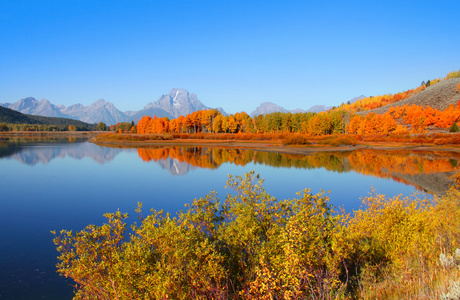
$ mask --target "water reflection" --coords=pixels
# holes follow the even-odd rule
[[[80,160],[87,157],[102,165],[113,160],[116,156],[124,150],[116,148],[102,147],[87,143],[87,139],[77,138],[38,138],[4,138],[0,139],[0,159],[5,158],[14,159],[24,164],[32,166],[40,163],[45,165],[57,158],[61,158],[70,157],[74,159]]]
[[[379,192],[391,196],[398,194],[410,195],[414,188],[393,182],[359,175],[363,174],[392,179],[437,193],[446,189],[449,174],[457,170],[460,157],[457,153],[443,152],[378,151],[366,150],[351,152],[325,152],[306,155],[282,154],[232,148],[192,147],[165,147],[130,149],[101,147],[87,142],[83,139],[39,139],[0,139],[0,175],[2,179],[0,186],[0,226],[3,230],[0,242],[0,299],[72,299],[71,280],[59,277],[55,268],[57,253],[51,239],[50,230],[72,229],[80,230],[89,224],[101,224],[107,221],[101,216],[107,212],[121,211],[130,213],[136,221],[134,209],[139,201],[144,203],[144,207],[174,213],[184,208],[184,204],[215,189],[222,198],[228,191],[223,187],[228,174],[239,175],[254,169],[265,179],[265,186],[270,194],[280,199],[294,198],[296,192],[309,187],[315,194],[322,189],[331,189],[331,204],[342,207],[349,211],[360,208],[360,198],[367,195],[371,185]]]
[[[242,149],[186,146],[178,146],[176,147],[142,148],[137,150],[140,158],[145,162],[154,161],[174,175],[183,175],[195,167],[215,169],[225,163],[229,163],[244,166],[249,163],[259,164],[274,167],[310,169],[324,168],[329,171],[338,172],[348,172],[353,171],[365,175],[389,179],[414,186],[421,190],[434,194],[443,194],[452,182],[450,176],[459,169],[458,161],[460,157],[460,153],[441,151],[412,151],[408,150],[388,151],[367,149],[342,152],[318,152],[306,155],[276,153]]]
[[[452,182],[450,176],[459,169],[460,153],[444,151],[413,151],[407,150],[389,151],[366,149],[353,151],[335,152],[317,152],[306,155],[277,153],[225,147],[169,146],[154,147],[137,149],[139,157],[145,162],[155,162],[172,175],[184,175],[197,168],[216,169],[223,164],[232,164],[240,166],[245,166],[250,163],[280,168],[317,169],[322,168],[326,170],[340,173],[353,171],[360,174],[388,179],[414,186],[420,190],[434,194],[443,194]],[[0,158],[11,158],[28,165],[46,164],[54,159],[69,157],[79,160],[87,157],[101,165],[111,161],[119,154],[124,151],[137,151],[133,149],[97,146],[86,142],[86,139],[59,139],[39,138],[31,139],[12,138],[0,140]]]

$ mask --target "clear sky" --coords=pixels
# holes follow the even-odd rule
[[[262,101],[274,102],[288,109],[307,109],[315,104],[336,105],[362,94],[366,96],[398,92],[419,86],[423,80],[443,77],[450,71],[460,69],[460,1],[312,1],[219,1],[129,1],[1,0],[0,5],[0,102],[13,102],[29,96],[39,99],[45,98],[55,104],[71,105],[77,103],[88,105],[101,98],[111,102],[122,111],[142,109],[147,103],[155,101],[172,88],[184,88],[193,93],[208,107],[223,107],[229,114],[241,111],[252,112]]]

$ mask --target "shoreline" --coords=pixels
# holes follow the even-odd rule
[[[448,145],[431,145],[415,143],[403,143],[361,142],[354,146],[347,145],[341,146],[331,146],[318,144],[308,145],[283,145],[281,140],[236,140],[184,139],[162,140],[131,141],[127,140],[105,141],[98,140],[97,136],[108,133],[103,131],[85,131],[43,132],[28,132],[24,131],[20,132],[0,132],[0,138],[42,137],[45,138],[62,138],[75,137],[88,138],[88,142],[101,146],[124,148],[145,148],[159,146],[167,147],[180,146],[224,147],[229,148],[254,150],[278,153],[306,155],[316,152],[344,152],[367,149],[386,151],[399,151],[403,150],[412,151],[431,151],[460,152],[460,146]]]
[[[220,147],[253,150],[278,153],[306,155],[316,152],[344,152],[368,149],[387,151],[399,151],[403,150],[412,151],[429,151],[460,152],[460,147],[450,145],[446,146],[432,145],[409,144],[403,145],[396,143],[382,145],[378,143],[364,143],[353,146],[339,146],[337,147],[317,144],[317,145],[302,146],[283,145],[281,140],[258,141],[250,140],[214,140],[192,139],[159,140],[137,141],[99,141],[94,137],[88,140],[89,142],[102,146],[124,148],[145,148],[157,146],[171,147],[176,146],[191,146],[214,147]]]

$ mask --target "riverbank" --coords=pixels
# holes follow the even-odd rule
[[[439,151],[460,152],[460,146],[454,145],[440,145],[420,143],[382,142],[359,141],[356,145],[344,145],[334,146],[313,142],[307,145],[284,145],[282,139],[265,140],[221,139],[200,139],[188,138],[184,139],[178,138],[173,138],[169,135],[159,135],[145,136],[133,134],[119,134],[115,135],[98,135],[93,137],[88,141],[102,146],[117,147],[129,147],[136,148],[165,146],[163,147],[180,146],[228,147],[239,149],[244,149],[291,154],[310,154],[316,152],[326,152],[331,151],[336,152],[362,150],[363,149],[370,149],[390,151],[404,150],[419,151]],[[117,139],[109,138],[113,136]]]
[[[89,142],[102,146],[126,148],[164,147],[181,146],[224,147],[239,149],[244,149],[278,153],[295,154],[310,154],[316,152],[335,152],[352,151],[365,149],[369,149],[391,151],[405,150],[418,151],[435,151],[460,152],[460,145],[442,145],[423,142],[416,143],[402,142],[386,142],[359,141],[354,145],[346,145],[332,146],[319,140],[312,139],[308,145],[283,145],[283,139],[248,140],[238,139],[174,138],[170,135],[165,135],[161,134],[153,135],[123,134],[108,134],[102,131],[79,131],[45,132],[15,131],[13,132],[0,132],[0,138],[21,138],[25,137],[36,138],[87,138]]]

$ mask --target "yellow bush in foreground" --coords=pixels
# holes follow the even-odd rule
[[[444,197],[432,201],[416,198],[386,198],[382,195],[373,195],[366,198],[362,209],[350,214],[335,210],[324,193],[313,195],[306,189],[296,199],[278,200],[268,194],[262,186],[263,181],[252,172],[240,177],[230,177],[226,186],[234,192],[221,202],[214,191],[204,198],[195,199],[186,212],[181,212],[175,217],[153,210],[138,226],[134,224],[129,232],[125,221],[128,215],[118,212],[106,215],[108,223],[101,226],[91,225],[77,233],[63,230],[53,238],[60,253],[58,271],[61,275],[72,278],[76,283],[75,299],[345,299],[352,298],[375,299],[396,299],[405,298],[420,299],[450,297],[456,293],[456,285],[460,286],[459,273],[460,253],[457,261],[455,251],[460,241],[460,199],[458,190],[452,189]],[[137,212],[142,216],[140,204]]]

